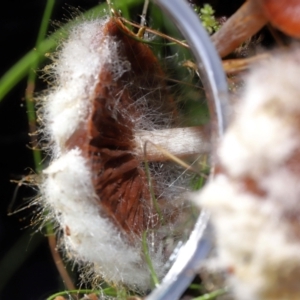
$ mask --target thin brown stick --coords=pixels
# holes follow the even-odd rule
[[[148,27],[143,27],[144,30],[166,39],[179,45],[180,45],[185,48],[190,48],[189,45],[182,41],[180,41],[174,38],[160,32],[152,29]],[[122,17],[118,16],[117,18],[118,18],[123,22],[132,25],[132,26],[137,28],[141,28],[141,25],[137,24],[133,22],[129,21],[126,19]]]
[[[244,71],[251,67],[251,65],[257,63],[262,60],[264,60],[270,57],[270,54],[266,53],[263,53],[258,55],[247,58],[241,59],[233,59],[223,60],[222,63],[224,71],[228,74],[236,73],[239,72]]]
[[[223,68],[224,70],[227,74],[231,74],[247,70],[251,67],[251,65],[255,64],[262,60],[268,59],[271,55],[268,53],[263,53],[248,58],[236,59],[227,59],[222,61]],[[190,61],[185,61],[183,65],[184,66],[192,69],[197,72],[198,68],[197,66],[194,62]]]
[[[56,239],[55,235],[49,235],[48,237],[48,241],[52,256],[57,269],[65,285],[68,290],[75,290],[75,287],[68,273],[65,268],[64,264],[60,255],[57,250],[57,246]]]
[[[190,170],[200,175],[207,176],[204,174],[202,174],[197,171],[199,170],[197,170],[190,165],[185,162],[177,156],[174,155],[169,152],[160,146],[153,143],[149,141],[146,141],[144,146],[145,150],[144,153],[146,153],[146,158],[147,156],[147,149],[148,145],[150,145],[155,148],[156,148],[158,152],[164,156],[165,160],[169,160],[173,161],[177,164],[181,166],[187,170]]]

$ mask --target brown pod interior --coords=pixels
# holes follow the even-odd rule
[[[144,118],[143,113],[153,111],[158,114],[148,115],[149,122],[162,127],[167,126],[164,116],[168,116],[169,124],[176,113],[174,102],[169,95],[163,79],[164,75],[157,59],[148,46],[134,39],[133,34],[117,19],[111,18],[102,29],[104,38],[110,35],[118,45],[118,55],[131,64],[131,68],[116,80],[111,68],[111,61],[104,65],[99,75],[99,82],[95,90],[90,117],[85,126],[75,132],[68,142],[69,147],[80,147],[90,162],[93,176],[93,183],[102,216],[110,218],[119,229],[128,236],[129,240],[141,236],[143,231],[155,228],[159,225],[158,215],[154,208],[144,164],[135,154],[134,132],[138,123]],[[158,192],[154,181],[153,186],[155,197],[159,197]],[[161,113],[162,118],[157,117]],[[162,203],[165,199],[159,199]]]

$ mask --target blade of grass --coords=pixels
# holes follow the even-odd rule
[[[113,288],[112,288],[108,287],[110,288],[101,289],[100,291],[96,291],[91,289],[87,289],[73,290],[59,292],[52,295],[45,300],[54,300],[56,297],[61,296],[69,296],[72,294],[90,294],[92,293],[96,295],[116,296],[117,296],[116,290]]]
[[[25,97],[26,101],[27,115],[28,118],[32,149],[35,167],[37,173],[41,172],[42,164],[41,166],[42,157],[40,149],[37,148],[37,145],[35,133],[37,129],[36,122],[35,102],[33,96],[35,88],[36,74],[35,70],[38,68],[40,58],[38,57],[32,65],[30,70],[27,82],[27,87]],[[52,224],[47,224],[46,228],[48,239],[48,241],[52,256],[57,269],[67,289],[76,289],[68,273],[65,268],[64,264],[56,246],[56,238],[54,233]],[[47,0],[44,12],[38,34],[36,44],[36,48],[39,48],[40,43],[42,42],[46,35],[48,28],[54,5],[55,5],[55,0]]]
[[[149,252],[147,241],[147,232],[145,231],[142,236],[142,244],[143,252],[145,256],[145,259],[149,269],[151,276],[151,278],[153,283],[153,287],[155,287],[159,285],[159,280],[154,269]]]
[[[41,170],[41,163],[42,159],[40,150],[36,148],[37,144],[33,135],[36,131],[36,120],[35,105],[33,95],[35,88],[36,73],[35,70],[37,69],[39,62],[39,56],[31,66],[31,70],[29,72],[27,83],[27,87],[25,96],[26,102],[27,113],[29,125],[29,129],[30,133],[34,162],[36,171],[39,173]],[[40,44],[45,37],[47,32],[50,19],[53,9],[56,0],[47,0],[46,5],[39,30],[37,39],[36,44],[36,48],[38,48]]]
[[[228,292],[226,288],[225,289],[221,289],[208,293],[205,294],[199,297],[194,298],[191,300],[210,300],[214,299],[219,296],[223,295]]]
[[[30,242],[31,243],[27,246],[29,236],[27,230],[26,232],[7,253],[7,255],[1,260],[0,265],[1,270],[5,270],[3,278],[2,279],[0,275],[0,291],[6,285],[14,274],[28,257],[39,245],[43,240],[40,235],[35,235]],[[29,74],[28,83],[26,94],[26,103],[28,114],[28,119],[31,133],[35,132],[35,126],[36,120],[34,104],[33,99],[34,84],[36,76],[32,70]],[[44,38],[46,34],[50,17],[52,13],[53,7],[55,3],[55,0],[48,0],[45,8],[36,44],[38,46]],[[41,156],[40,152],[36,150],[33,150],[34,159],[36,170],[38,171],[40,166]],[[37,68],[38,64],[38,60],[28,66],[33,69]],[[20,253],[21,249],[27,249],[26,254]]]

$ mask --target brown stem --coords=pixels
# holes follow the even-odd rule
[[[267,59],[271,56],[267,53],[262,53],[264,54],[258,54],[258,55],[247,58],[239,59],[227,59],[222,61],[223,68],[227,75],[228,74],[232,74],[240,72],[248,69],[253,64],[257,64],[259,61]]]
[[[240,9],[227,20],[224,24],[219,31],[218,31],[212,36],[212,40],[215,45],[218,52],[221,57],[224,57],[229,54],[239,46],[243,42],[252,36],[260,30],[267,22],[267,18],[265,17],[261,8],[256,2],[257,1],[249,0],[242,5]]]
[[[64,283],[66,288],[69,290],[73,290],[76,288],[75,287],[68,273],[65,268],[64,264],[59,253],[58,252],[56,248],[57,247],[55,235],[49,235],[48,237],[48,241],[52,256],[55,263],[57,269]]]

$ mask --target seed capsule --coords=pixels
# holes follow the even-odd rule
[[[165,264],[180,235],[178,227],[185,220],[187,207],[183,199],[183,193],[187,190],[188,176],[178,178],[182,171],[174,164],[149,161],[149,172],[145,167],[145,159],[136,151],[135,132],[146,130],[154,131],[175,127],[178,113],[174,102],[163,79],[164,75],[158,61],[148,46],[135,40],[130,31],[124,27],[118,19],[107,18],[87,21],[74,27],[69,37],[62,45],[52,66],[48,69],[54,80],[53,86],[42,99],[42,118],[45,138],[49,140],[49,151],[52,157],[49,167],[44,172],[44,179],[41,189],[46,209],[52,213],[60,228],[64,230],[63,245],[69,257],[76,261],[92,265],[95,273],[107,281],[119,285],[125,285],[140,291],[146,291],[150,286],[150,272],[144,258],[142,243],[143,233],[147,233],[146,245],[149,249],[149,256],[158,278],[162,278],[166,271]]]

